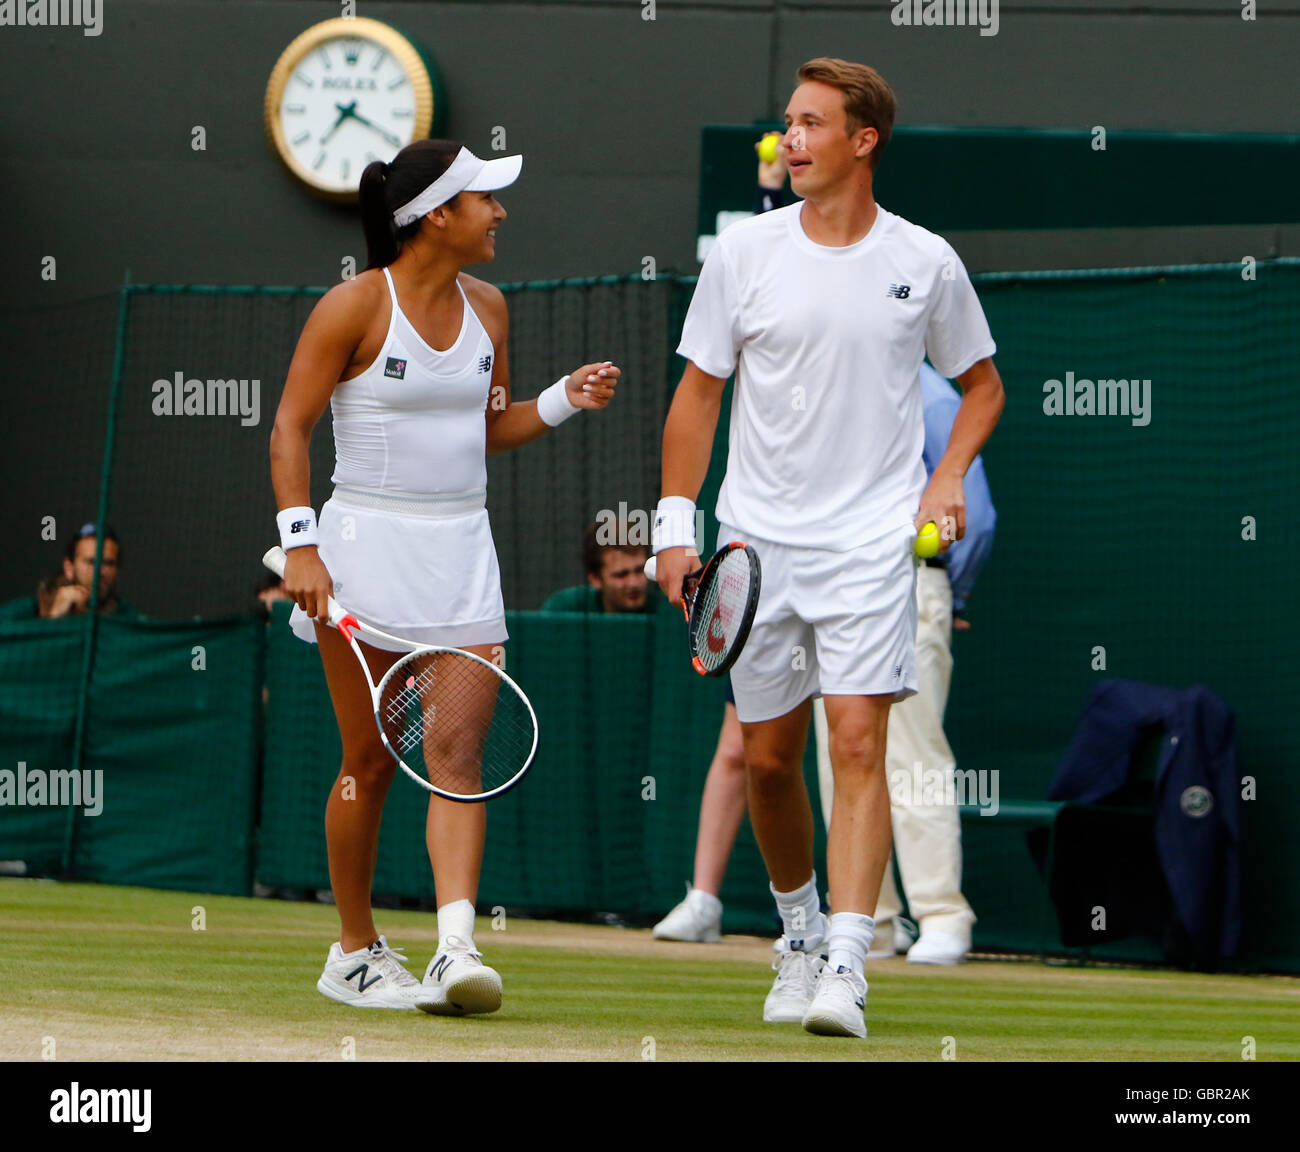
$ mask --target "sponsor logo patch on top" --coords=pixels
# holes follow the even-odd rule
[[[405,370],[407,365],[407,360],[392,357],[388,357],[386,363],[384,374],[387,377],[398,379],[404,379]]]

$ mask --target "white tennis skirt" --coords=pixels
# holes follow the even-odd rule
[[[417,643],[455,647],[503,643],[507,636],[498,562],[485,504],[485,491],[433,496],[395,495],[362,488],[337,486],[319,515],[319,555],[331,575],[334,599],[365,623]],[[315,644],[313,620],[295,605],[289,623],[297,637]],[[365,643],[397,650],[368,636]]]

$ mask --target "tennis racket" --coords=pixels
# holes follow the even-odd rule
[[[384,746],[407,775],[431,792],[454,801],[477,802],[499,796],[517,784],[527,772],[535,756],[538,734],[535,712],[525,694],[503,670],[479,656],[454,648],[422,645],[388,634],[359,620],[329,598],[329,621],[348,641],[370,688],[376,723]],[[357,638],[357,632],[398,644],[409,650],[375,683]],[[278,545],[264,554],[263,565],[283,578],[286,556]]]
[[[739,542],[733,542],[718,550],[702,568],[684,578],[682,605],[687,624],[689,646],[693,667],[704,676],[722,676],[732,667],[742,650],[750,631],[757,606],[761,582],[761,568],[757,554],[752,547]],[[652,556],[645,565],[647,578],[657,580],[657,560]]]

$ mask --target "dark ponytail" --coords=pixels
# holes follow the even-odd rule
[[[367,270],[385,267],[397,258],[405,241],[417,234],[423,222],[421,218],[400,228],[394,226],[392,213],[418,195],[446,171],[463,147],[459,142],[442,140],[422,140],[412,143],[400,151],[390,164],[374,161],[363,170],[359,187],[362,220],[367,246]]]

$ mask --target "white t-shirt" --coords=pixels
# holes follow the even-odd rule
[[[728,465],[716,511],[719,520],[747,534],[785,544],[846,551],[913,520],[926,482],[923,460],[924,428],[919,370],[926,353],[941,375],[955,377],[996,351],[988,325],[964,266],[946,240],[881,208],[867,237],[848,247],[824,247],[809,240],[800,224],[801,202],[736,223],[720,234],[706,259],[685,321],[678,352],[707,374],[723,378],[737,374],[730,421]]]

